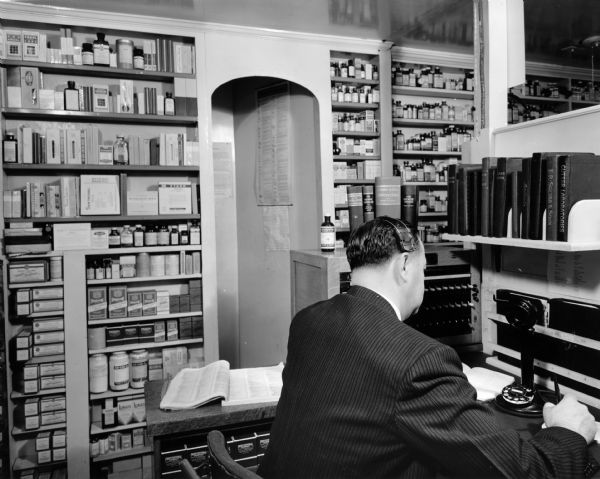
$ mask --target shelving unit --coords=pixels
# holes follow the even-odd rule
[[[381,176],[382,164],[380,136],[381,130],[380,94],[381,90],[379,78],[380,60],[378,54],[363,54],[347,52],[330,51],[330,78],[332,90],[332,99],[333,129],[332,134],[334,149],[334,187],[337,196],[348,198],[348,187],[359,187],[366,186],[372,189],[375,176]],[[350,213],[347,200],[334,203],[337,244],[343,244],[347,239],[347,234],[350,230]]]
[[[442,239],[450,241],[460,241],[467,243],[517,247],[553,251],[575,252],[592,251],[600,250],[600,242],[567,242],[523,239],[519,238],[505,238],[463,235],[449,234],[443,234]]]
[[[71,79],[82,92],[88,87],[93,105],[92,85],[106,85],[115,96],[107,111],[82,111],[91,107],[85,92],[80,98],[80,111],[66,111],[48,103],[27,105],[24,93],[21,105],[15,105],[14,90],[1,92],[0,125],[3,137],[13,132],[19,143],[17,162],[2,164],[2,189],[6,192],[26,190],[21,196],[37,208],[29,186],[37,183],[50,200],[48,185],[59,184],[62,178],[78,178],[82,175],[110,175],[118,178],[120,212],[116,214],[65,214],[64,191],[59,190],[58,216],[41,207],[32,211],[15,207],[2,221],[4,228],[52,228],[57,224],[90,223],[92,230],[120,228],[140,224],[145,228],[165,226],[190,229],[190,223],[204,222],[199,205],[207,196],[199,187],[197,77],[196,72],[155,71],[7,59],[0,59],[1,87],[6,88],[8,77],[20,79],[19,70],[27,68],[35,75],[43,73],[43,88],[58,97]],[[10,363],[15,374],[25,365],[40,368],[49,363],[62,363],[68,387],[42,390],[29,395],[16,389],[10,373],[7,383],[10,394],[8,409],[2,413],[12,434],[5,436],[10,456],[5,463],[14,473],[2,471],[2,477],[12,477],[25,468],[44,470],[66,466],[69,476],[83,478],[96,476],[99,468],[129,457],[146,456],[140,464],[151,464],[153,448],[149,444],[90,457],[90,446],[98,440],[108,441],[108,435],[129,430],[135,426],[90,430],[98,406],[109,400],[120,401],[132,396],[143,397],[143,389],[128,389],[125,393],[89,394],[88,359],[94,354],[111,354],[117,351],[130,352],[144,347],[159,352],[164,348],[200,348],[194,357],[196,362],[217,360],[216,323],[203,330],[204,322],[209,320],[201,306],[192,311],[123,318],[122,322],[113,318],[88,322],[95,329],[114,327],[135,328],[162,322],[196,322],[198,336],[158,341],[146,340],[133,344],[89,348],[86,339],[88,323],[79,321],[87,315],[86,288],[126,287],[130,290],[167,290],[173,295],[189,294],[188,284],[200,285],[193,294],[201,300],[203,276],[201,270],[203,249],[201,244],[176,244],[156,246],[55,251],[41,254],[9,255],[3,271],[4,287],[2,313],[8,318],[4,345],[8,348],[21,328],[30,328],[34,321],[63,320],[65,354],[34,357],[23,363]],[[85,280],[87,259],[107,257],[112,259],[139,254],[194,257],[199,269],[166,276]],[[26,430],[15,427],[14,413],[29,398],[43,399],[57,396],[66,398],[66,423]],[[188,182],[192,191],[189,207],[181,213],[160,214],[156,211],[140,212],[146,204],[133,204],[131,198],[157,190],[159,182]],[[184,37],[151,32],[104,30],[113,48],[117,38],[129,38],[141,46],[143,42],[158,42],[162,48],[164,65],[158,64],[157,69],[169,70],[167,52],[173,52],[173,65],[177,62],[174,49],[189,53],[188,59],[195,70],[195,36]],[[19,457],[19,449],[28,448],[38,432],[60,430],[67,432],[66,460],[37,465],[36,461]],[[3,21],[3,27],[38,31],[54,44],[61,36],[70,35],[76,45],[93,41],[98,27],[74,26],[68,29],[56,18],[46,23],[25,23],[15,20]],[[61,287],[65,307],[49,312],[35,312],[17,317],[12,311],[15,294],[23,289],[48,291]],[[13,264],[33,260],[47,262],[58,257],[62,262],[60,278],[7,284],[8,268]],[[123,135],[129,143],[129,164],[109,164],[105,155],[100,162],[100,147],[111,148],[118,135]],[[150,108],[168,92],[172,92],[177,106],[174,115],[155,114]],[[121,96],[131,86],[141,109],[119,112]],[[82,153],[75,147],[67,154],[66,145],[68,130],[81,130]],[[61,155],[50,154],[50,130],[61,132],[63,145]],[[175,150],[159,151],[159,144],[169,135],[175,139]],[[79,190],[74,190],[70,201],[82,201]],[[202,351],[207,341],[210,352],[205,357]],[[138,422],[134,428],[145,428],[145,422]],[[31,154],[26,145],[31,137]]]

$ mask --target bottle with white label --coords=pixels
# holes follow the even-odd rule
[[[321,224],[320,231],[320,245],[321,251],[326,252],[333,252],[335,249],[335,226],[331,221],[331,217],[326,215],[324,218],[324,222]]]

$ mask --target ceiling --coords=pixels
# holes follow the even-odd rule
[[[461,52],[471,52],[473,47],[473,0],[17,0],[22,3],[71,8],[78,8],[183,19],[314,33],[339,35],[370,39],[390,40],[397,45],[419,46]],[[524,0],[525,18],[526,56],[528,60],[583,66],[589,66],[592,49],[581,42],[591,36],[600,35],[600,0]]]

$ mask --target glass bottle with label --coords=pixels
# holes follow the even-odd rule
[[[168,246],[170,243],[170,236],[168,227],[165,225],[161,225],[158,234],[158,245],[161,246]]]
[[[190,229],[190,244],[195,245],[197,245],[201,244],[201,230],[197,220],[193,220]]]
[[[173,245],[179,245],[179,232],[176,226],[174,224],[171,228],[170,235],[170,244]]]
[[[144,230],[143,230],[141,225],[137,224],[134,231],[133,232],[133,245],[136,247],[140,247],[144,246]]]
[[[113,248],[120,247],[121,245],[121,239],[120,234],[117,228],[112,228],[108,238],[108,242],[109,248]]]
[[[117,138],[113,145],[113,164],[118,165],[129,165],[128,149],[128,145],[123,136],[117,136]]]
[[[335,227],[331,220],[331,216],[326,215],[322,224],[320,228],[320,243],[321,251],[326,252],[333,252],[335,249]]]
[[[82,46],[82,65],[85,65],[89,66],[94,65],[94,52],[92,43],[83,43]]]
[[[98,31],[97,35],[97,39],[93,43],[93,53],[94,65],[103,66],[109,67],[110,63],[110,49],[108,41],[105,41],[105,34]]]
[[[18,144],[17,140],[13,134],[9,134],[7,133],[5,138],[3,141],[3,163],[18,163]]]
[[[164,114],[167,116],[174,116],[175,114],[175,106],[174,99],[171,92],[167,92],[165,93],[164,104]]]
[[[119,351],[111,354],[109,361],[109,383],[110,389],[116,391],[128,389],[129,385],[129,359],[128,354],[124,351]]]
[[[145,246],[154,246],[158,245],[158,232],[155,226],[150,225],[146,227],[144,234],[144,242]]]
[[[78,111],[80,110],[79,95],[79,90],[75,86],[75,81],[67,81],[67,88],[64,89],[64,110]]]
[[[132,247],[133,245],[133,235],[129,225],[124,225],[121,231],[121,247]]]
[[[190,233],[187,228],[187,224],[184,228],[180,228],[180,235],[179,240],[181,245],[189,245],[190,243]]]

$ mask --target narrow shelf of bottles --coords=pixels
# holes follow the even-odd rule
[[[380,81],[370,79],[351,77],[332,76],[330,78],[331,82],[336,83],[358,84],[363,85],[378,85]]]
[[[346,131],[335,131],[332,133],[333,137],[341,137],[339,136],[348,137],[371,138],[378,138],[380,133],[376,132],[368,132]]]
[[[347,161],[355,161],[376,160],[380,160],[381,158],[382,157],[378,156],[356,155],[334,155],[333,160],[334,161],[346,162]]]
[[[61,171],[100,171],[123,172],[165,173],[198,172],[198,166],[173,166],[151,165],[116,165],[86,164],[34,164],[12,163],[3,163],[3,170],[27,171],[27,172],[40,170]]]
[[[183,317],[200,316],[204,315],[202,311],[188,311],[186,312],[174,313],[157,315],[135,316],[123,318],[119,318],[118,323],[137,323],[151,321],[171,319]],[[100,325],[114,324],[116,319],[112,318],[103,320],[88,320],[88,325],[92,327]]]
[[[132,69],[87,65],[76,65],[35,61],[27,61],[3,59],[0,64],[7,67],[15,67],[24,66],[37,68],[42,72],[47,72],[55,74],[73,74],[97,77],[109,77],[128,79],[136,79],[148,81],[173,81],[174,78],[184,78],[195,79],[195,75],[186,73],[164,72],[136,69]]]
[[[355,185],[374,184],[376,180],[372,179],[335,179],[334,182],[335,185],[345,185],[343,184]]]
[[[198,118],[193,116],[178,116],[125,113],[104,113],[83,111],[61,110],[49,110],[25,108],[2,108],[1,111],[7,119],[30,119],[52,121],[68,121],[73,122],[80,121],[84,122],[113,123],[144,124],[158,124],[187,126],[196,125]]]
[[[428,127],[442,127],[450,125],[466,127],[473,128],[475,123],[471,121],[453,120],[450,119],[446,120],[412,119],[398,118],[393,118],[393,126],[401,126]]]
[[[370,109],[375,110],[379,108],[379,103],[372,103],[350,102],[346,102],[332,101],[332,110],[365,110]]]
[[[462,151],[444,151],[422,150],[393,150],[393,154],[397,156],[414,157],[421,157],[425,156],[434,157],[462,157]]]
[[[392,93],[394,94],[410,96],[421,96],[454,99],[463,99],[472,100],[474,97],[474,92],[465,90],[455,90],[443,88],[437,88],[415,87],[392,85]]]
[[[91,279],[86,282],[89,285],[118,284],[123,283],[146,282],[166,281],[170,281],[192,279],[198,279],[202,278],[202,273],[197,273],[195,274],[180,274],[174,275],[152,276],[120,278],[102,279]]]
[[[135,343],[113,346],[95,350],[89,350],[89,355],[100,354],[105,354],[122,351],[128,351],[140,349],[156,349],[173,346],[181,346],[193,344],[203,344],[203,338],[194,338],[174,340],[159,342],[151,342]]]

